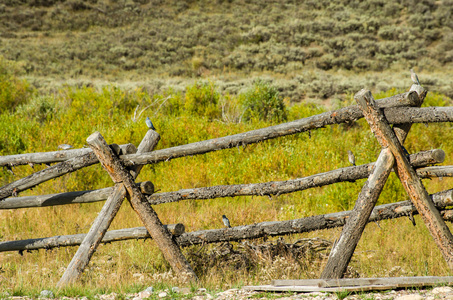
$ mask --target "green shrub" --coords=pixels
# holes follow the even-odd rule
[[[21,69],[18,64],[7,60],[0,56],[0,113],[7,110],[12,111],[19,105],[25,103],[32,93],[32,89],[27,81],[18,78],[19,73],[21,73]]]
[[[201,116],[205,116],[211,119],[220,116],[220,110],[218,105],[219,101],[220,95],[215,89],[215,85],[211,82],[207,83],[201,82],[197,82],[193,85],[186,88],[185,100],[184,107],[187,113],[196,115]]]
[[[258,80],[251,89],[244,93],[239,95],[239,100],[242,105],[244,110],[243,118],[246,122],[254,118],[266,121],[271,121],[282,122],[287,120],[287,111],[282,97],[280,97],[278,90],[268,83]]]

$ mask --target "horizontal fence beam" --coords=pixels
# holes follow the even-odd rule
[[[183,145],[170,148],[157,150],[151,153],[142,154],[126,155],[120,157],[126,166],[137,164],[147,164],[160,162],[186,156],[197,155],[219,150],[242,146],[280,137],[305,132],[311,130],[318,129],[330,125],[353,122],[364,117],[361,109],[356,105],[352,105],[341,109],[327,112],[290,122],[237,134],[208,140]],[[378,100],[377,103],[380,108],[411,106],[416,106],[419,101],[418,94],[414,91],[409,92]]]
[[[428,123],[449,122],[453,122],[453,107],[424,107],[420,108],[414,107],[399,107],[397,108],[392,108],[384,109],[384,114],[387,120],[391,124],[419,123]]]
[[[148,201],[153,205],[191,199],[208,199],[226,197],[264,195],[279,195],[303,190],[314,187],[319,187],[339,182],[350,181],[367,178],[374,167],[374,163],[369,163],[364,165],[347,167],[302,178],[284,181],[276,181],[252,184],[224,185],[191,189],[187,189],[171,192],[157,193],[147,197]],[[17,197],[10,197],[0,202],[0,209],[11,209],[35,207],[39,207],[105,201],[112,192],[113,188],[109,187],[101,189],[89,191],[68,192],[64,193],[48,195]],[[410,162],[415,167],[421,167],[431,164],[443,163],[446,154],[440,149],[434,149],[410,155]],[[433,177],[446,177],[453,176],[453,166],[436,166],[424,171],[427,168],[417,169],[417,172],[424,172],[418,175],[426,178]],[[436,168],[441,168],[443,171],[437,171]]]
[[[220,229],[206,230],[186,233],[176,238],[179,245],[184,247],[196,244],[224,242],[227,241],[239,241],[245,239],[249,239],[260,238],[268,236],[276,236],[307,232],[344,226],[346,220],[352,212],[350,211],[341,212],[315,216],[293,220],[256,223],[252,225],[239,226],[227,229]],[[368,222],[374,222],[386,219],[390,219],[407,216],[418,213],[410,200],[401,202],[376,206],[373,211]],[[453,189],[451,189],[430,195],[438,208],[443,209],[444,207],[453,205]],[[446,217],[451,216],[451,214],[446,214]]]
[[[25,177],[0,187],[0,202],[7,197],[14,196],[25,190],[30,189],[44,182],[75,171],[88,166],[98,163],[99,161],[95,154],[92,151],[87,153],[56,164],[40,171],[31,174]],[[122,148],[116,144],[108,145],[116,155],[121,155],[125,151],[131,151],[135,153],[137,150],[134,145]]]
[[[235,135],[193,143],[155,151],[151,153],[124,155],[120,157],[126,166],[130,166],[136,164],[148,164],[166,161],[176,158],[207,153],[209,152],[241,146],[266,140],[320,128],[329,125],[352,122],[363,117],[355,112],[349,105],[350,113],[344,112],[340,114],[341,110],[333,111],[319,115],[287,123]],[[442,122],[453,122],[453,107],[427,107],[423,108],[401,107],[395,107],[393,108],[385,108],[384,113],[389,123],[394,124]]]
[[[38,238],[23,240],[0,242],[0,252],[11,251],[20,251],[44,249],[50,249],[58,247],[77,246],[81,244],[86,235],[87,234],[76,234],[74,235],[69,235],[57,236],[46,238]],[[151,238],[145,227],[137,227],[135,228],[131,228],[107,231],[101,242],[104,243],[108,243],[125,240],[136,239],[144,239]],[[176,224],[163,225],[169,230],[172,235],[177,236],[183,234],[185,231],[185,226],[180,223]]]
[[[286,221],[263,222],[250,225],[238,226],[229,228],[206,230],[184,233],[175,237],[180,247],[185,247],[198,244],[223,242],[228,241],[239,241],[245,239],[253,239],[268,236],[276,236],[307,232],[344,226],[346,220],[352,211],[341,212],[333,213]],[[86,234],[78,234],[74,235],[58,236],[15,241],[10,241],[0,242],[0,252],[7,251],[19,251],[45,249],[49,249],[68,246],[76,246],[80,244]],[[381,205],[375,207],[368,222],[373,222],[418,214],[410,200],[394,203]],[[144,227],[134,228],[108,231],[101,243],[107,243],[121,240],[150,238]],[[444,210],[446,206],[453,206],[453,189],[451,189],[430,195],[438,209],[442,210],[442,215],[446,221],[453,221],[453,210]]]
[[[63,150],[48,152],[28,153],[3,156],[0,156],[0,166],[8,166],[12,167],[21,165],[32,164],[30,165],[39,164],[45,164],[61,162],[71,159],[78,156],[87,154],[93,151],[89,148],[82,148],[78,149]],[[119,145],[123,153],[134,153],[135,146],[132,143],[127,144]]]

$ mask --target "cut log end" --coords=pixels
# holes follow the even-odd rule
[[[155,190],[154,185],[151,181],[144,181],[146,182],[142,182],[139,184],[141,192],[146,195],[150,195],[154,193]]]
[[[89,136],[86,140],[88,144],[91,144],[97,140],[99,140],[101,137],[103,140],[102,134],[101,136],[100,132],[97,131],[95,132]]]

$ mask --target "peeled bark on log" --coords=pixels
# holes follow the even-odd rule
[[[109,153],[107,145],[105,141],[98,131],[88,137],[87,141],[94,151],[96,151],[100,161],[105,170],[107,171],[114,182],[122,182],[128,193],[128,198],[133,209],[134,209],[163,254],[165,258],[175,272],[175,273],[192,281],[196,281],[197,277],[190,265],[185,258],[177,245],[172,238],[171,234],[165,229],[153,208],[149,204],[144,196],[135,184],[133,176],[124,168],[120,160]]]
[[[8,166],[12,167],[21,165],[32,164],[45,164],[61,162],[70,159],[92,152],[91,148],[82,148],[78,149],[62,150],[50,152],[29,153],[12,155],[0,156],[0,166]],[[136,153],[137,149],[134,145],[129,143],[130,144],[118,145],[121,149],[120,155],[124,155],[129,154]]]
[[[127,192],[121,181],[115,181],[116,185],[107,200],[81,244],[62,277],[56,286],[60,287],[75,281],[79,278],[104,236],[108,228],[119,210]],[[148,131],[140,144],[137,151],[141,153],[151,151],[157,144],[160,139],[160,135],[152,129]],[[93,146],[93,151],[98,158],[107,155],[114,156],[114,150],[109,147],[99,147]],[[139,164],[130,168],[131,175],[134,180],[142,168]],[[101,158],[101,162],[105,168],[105,160]],[[150,185],[145,183],[145,185],[140,187],[145,188],[148,186],[148,190]],[[106,154],[98,149],[108,152]],[[154,187],[151,182],[152,191]],[[118,156],[118,151],[115,155]],[[90,141],[87,140],[90,145]]]
[[[0,188],[0,201],[5,198],[14,195],[16,195],[22,191],[32,188],[37,185],[44,182],[49,180],[94,164],[98,163],[98,160],[95,154],[91,151],[87,153],[73,158],[49,167],[43,170],[34,173],[28,176],[8,184]],[[135,147],[129,147],[129,146],[124,149],[130,151],[136,151]]]
[[[397,108],[389,108],[384,110],[384,115],[389,123],[393,124],[414,123],[428,123],[449,122],[453,122],[453,107],[425,107],[421,108],[409,107],[401,107]]]
[[[404,187],[421,216],[448,265],[451,270],[453,270],[453,236],[429,196],[421,181],[408,161],[398,140],[381,111],[377,107],[371,94],[369,91],[362,90],[357,95],[357,100],[364,112],[365,117],[378,141],[383,148],[388,148],[392,153],[395,159],[397,167],[397,174]]]
[[[264,222],[248,225],[230,228],[206,230],[185,233],[175,239],[181,247],[197,244],[231,241],[239,241],[245,239],[249,239],[260,238],[268,236],[276,236],[315,231],[339,227],[344,225],[349,218],[352,211],[340,212],[309,217],[300,219],[284,221]],[[410,212],[417,215],[417,211],[410,201],[401,202],[376,206],[367,222],[373,222],[401,217],[408,216]],[[453,189],[448,190],[430,195],[434,202],[441,208],[453,205]]]
[[[76,246],[80,245],[86,236],[86,234],[77,234],[73,235],[67,235],[44,238],[38,238],[23,240],[0,242],[0,252],[11,251],[22,251],[29,250],[48,249],[71,246]],[[135,228],[131,228],[107,231],[102,240],[101,243],[109,243],[119,241],[134,239],[147,239],[151,237],[145,227],[137,227]],[[163,225],[174,237],[182,234],[185,232],[185,227],[182,223],[175,224]]]
[[[344,227],[340,235],[339,239],[335,242],[324,269],[320,277],[321,279],[338,278],[343,277],[352,256],[374,207],[386,182],[394,164],[394,159],[392,153],[387,149],[382,149],[376,163],[375,167],[359,193],[355,206],[347,223]],[[395,125],[393,130],[403,145],[412,124],[402,124],[400,125]],[[417,100],[415,106],[421,106],[427,92],[425,89],[418,85],[414,85],[410,88],[415,90],[417,95]],[[357,100],[356,95],[355,98],[360,105],[359,99]],[[363,115],[367,116],[365,110]]]
[[[147,197],[148,201],[153,205],[175,202],[191,199],[208,199],[226,197],[264,195],[279,195],[303,190],[314,187],[319,187],[338,182],[351,181],[367,178],[371,173],[374,167],[375,163],[365,164],[366,165],[353,166],[313,175],[307,177],[284,181],[279,181],[251,184],[227,185],[188,189],[171,192],[157,193]],[[109,195],[113,192],[113,187],[90,191],[72,192],[58,194],[20,197],[13,197],[0,201],[0,209],[11,209],[33,207],[39,207],[59,205],[105,201]],[[421,167],[431,164],[443,163],[445,156],[444,150],[439,149],[435,149],[412,154],[410,156],[410,163],[415,167]],[[423,178],[442,177],[453,177],[453,166],[435,166],[417,169],[417,174]],[[142,193],[147,193],[142,190]]]
[[[292,220],[283,221],[263,222],[251,225],[239,226],[229,228],[206,230],[185,233],[176,238],[180,247],[185,247],[198,244],[209,243],[215,243],[229,241],[239,241],[245,239],[251,239],[260,238],[268,236],[276,236],[330,229],[343,226],[350,217],[352,211],[339,212]],[[47,249],[70,246],[76,246],[80,244],[86,234],[79,234],[75,235],[58,236],[15,241],[10,241],[0,242],[0,252],[5,251],[19,251],[28,250]],[[367,223],[397,218],[418,214],[417,210],[413,205],[410,200],[400,202],[381,205],[374,208]],[[102,241],[104,243],[132,239],[148,238],[147,231],[144,227],[108,231]],[[443,210],[449,206],[453,206],[453,188],[445,191],[440,192],[430,195],[437,208],[442,211],[442,215],[447,222],[453,220],[453,210]]]

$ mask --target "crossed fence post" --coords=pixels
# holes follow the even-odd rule
[[[138,175],[142,167],[141,165],[133,166],[126,169],[120,161],[114,154],[99,132],[95,132],[87,138],[87,142],[95,153],[103,167],[109,174],[115,183],[115,187],[89,231],[59,282],[56,284],[60,287],[72,283],[79,278],[91,257],[96,250],[119,209],[125,196],[127,196],[133,208],[139,216],[152,238],[156,240],[157,244],[162,251],[165,257],[177,274],[185,276],[188,279],[193,281],[198,279],[196,275],[187,261],[169,232],[163,225],[134,180]],[[148,130],[138,149],[138,153],[150,152],[155,146],[160,138],[159,134],[153,130]]]
[[[391,170],[396,164],[397,174],[415,206],[425,222],[446,260],[449,267],[453,270],[453,237],[432,201],[429,197],[420,180],[409,163],[402,149],[402,145],[410,129],[411,124],[404,124],[391,128],[382,112],[377,108],[370,92],[362,90],[354,96],[360,106],[368,123],[379,142],[383,148],[376,163],[375,168],[363,187],[350,217],[346,223],[340,236],[332,248],[328,261],[321,275],[321,279],[339,278],[343,276],[368,220]],[[413,85],[411,89],[417,91],[419,99],[417,106],[421,106],[427,91],[419,85]]]

